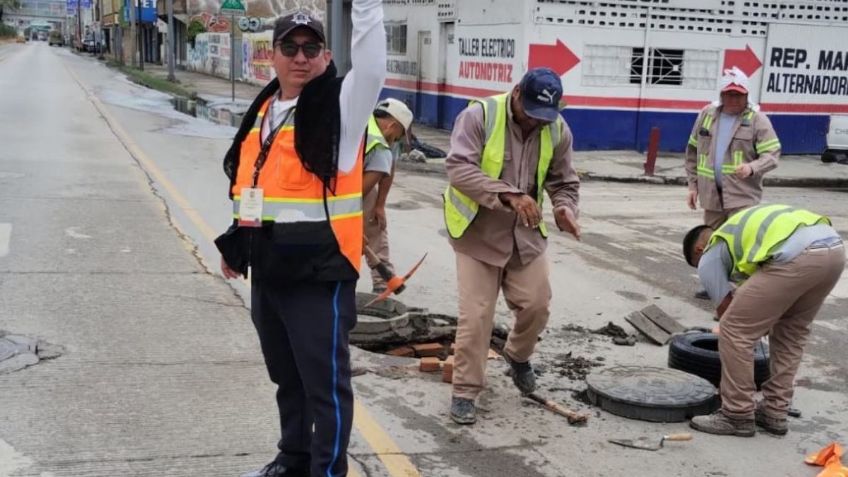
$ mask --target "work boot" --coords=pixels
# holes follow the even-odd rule
[[[512,379],[514,384],[520,391],[524,395],[532,393],[536,388],[536,378],[531,362],[519,363],[510,358],[506,352],[502,354],[504,359],[510,366]]]
[[[310,471],[307,469],[295,469],[286,467],[275,460],[263,467],[263,468],[242,474],[241,477],[310,477]]]
[[[769,415],[765,409],[763,403],[759,403],[755,411],[755,423],[765,431],[770,434],[782,436],[788,433],[787,419],[785,417],[781,418]]]
[[[719,435],[729,435],[741,437],[753,437],[755,434],[754,419],[736,419],[727,417],[720,409],[712,414],[693,417],[690,423],[690,427],[696,430],[707,433]]]
[[[462,425],[468,425],[476,423],[476,407],[473,400],[465,398],[456,397],[452,397],[450,412],[450,418],[456,423]]]

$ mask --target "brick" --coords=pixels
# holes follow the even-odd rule
[[[433,357],[438,356],[444,352],[444,346],[439,343],[423,343],[413,345],[415,352],[415,356],[420,357]]]
[[[446,383],[452,383],[453,372],[454,362],[454,356],[449,356],[442,364],[442,381]]]
[[[415,350],[410,346],[403,345],[390,350],[386,353],[387,355],[403,357],[415,357]]]
[[[440,360],[435,357],[425,357],[420,359],[419,368],[420,372],[437,372],[440,370],[441,364]]]

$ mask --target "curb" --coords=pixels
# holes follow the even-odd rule
[[[642,183],[658,185],[666,185],[685,186],[688,182],[686,177],[680,176],[647,176],[613,175],[596,174],[589,172],[579,172],[580,180],[593,181],[630,183]],[[763,186],[772,187],[824,188],[848,188],[848,178],[833,178],[817,177],[813,178],[795,177],[765,177]]]
[[[656,185],[686,186],[688,182],[685,176],[654,176],[632,175],[597,174],[592,172],[577,170],[580,181],[594,182],[642,183]],[[818,177],[814,178],[794,177],[765,177],[763,186],[772,187],[825,188],[848,188],[848,178],[834,178]],[[447,176],[443,164],[419,163],[399,160],[397,168],[401,170],[424,175],[441,176]]]

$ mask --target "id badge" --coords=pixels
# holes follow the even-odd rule
[[[263,190],[259,188],[243,188],[240,196],[239,215],[239,220],[238,225],[244,227],[261,227],[262,223]]]

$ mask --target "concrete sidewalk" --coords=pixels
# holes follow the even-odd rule
[[[625,150],[621,151],[576,151],[575,156],[575,165],[582,179],[587,180],[678,185],[687,184],[683,154],[662,153],[657,160],[653,177],[644,175],[645,154],[635,151]],[[804,187],[848,187],[848,165],[822,163],[818,155],[782,156],[779,168],[768,173],[765,178],[765,186]],[[229,80],[200,73],[177,70],[175,74],[181,86],[202,98],[215,97],[219,99],[230,97],[232,88]],[[414,131],[420,141],[446,151],[450,150],[450,131],[415,124]],[[426,163],[402,162],[398,165],[403,169],[415,172],[440,175],[444,173],[443,159],[430,159]],[[246,109],[245,102],[251,100],[261,91],[261,87],[237,81],[235,91],[237,101],[232,110]],[[145,64],[145,72],[165,78],[168,70],[162,66]]]

